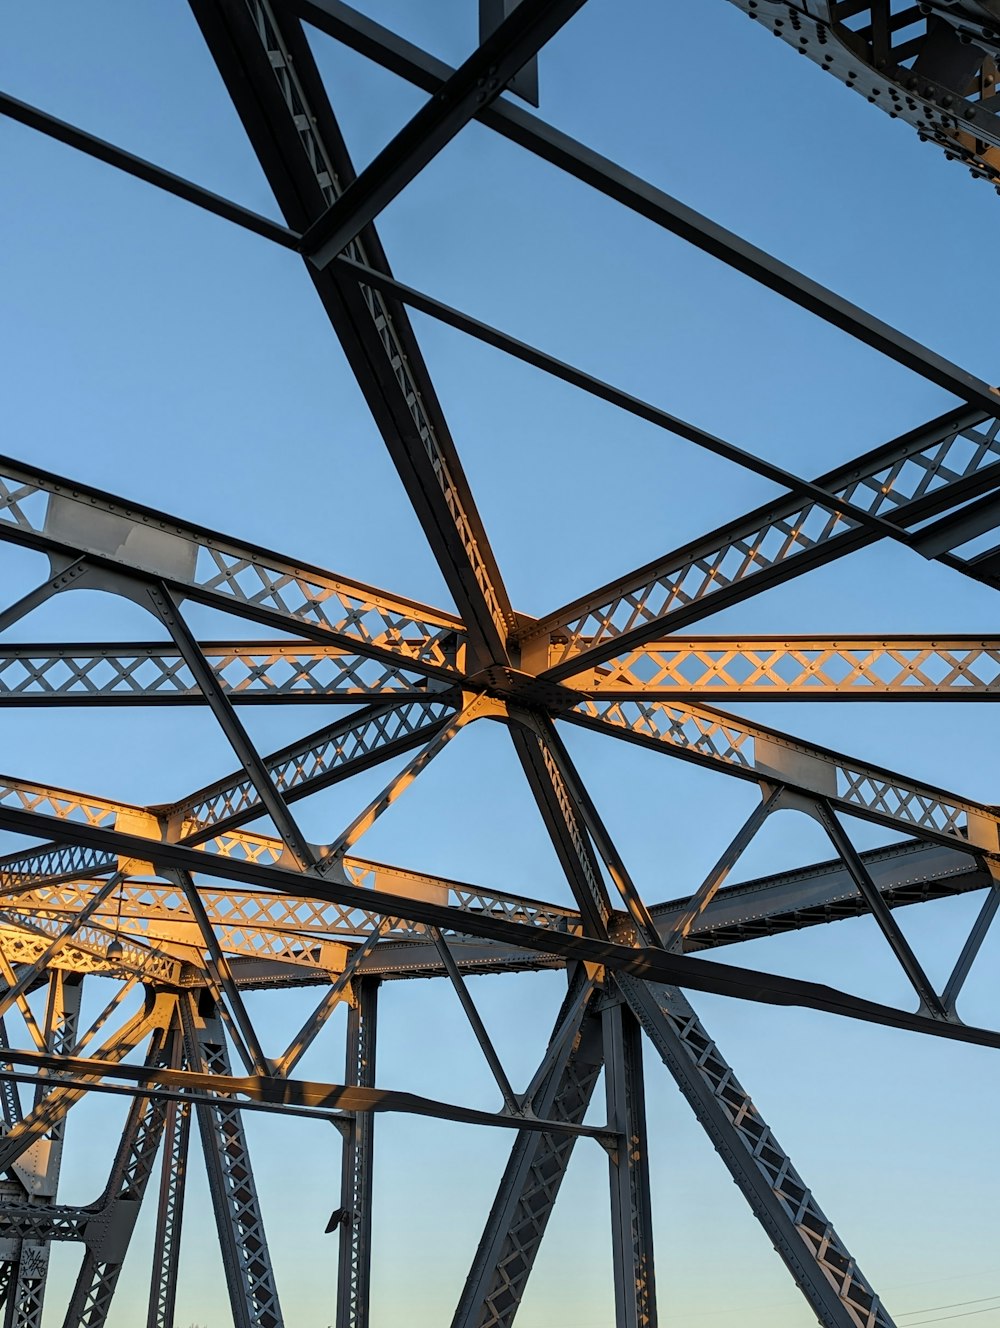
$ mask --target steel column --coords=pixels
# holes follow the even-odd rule
[[[608,1123],[618,1137],[617,1146],[609,1153],[612,1244],[615,1288],[616,1328],[656,1328],[657,1320],[642,1056],[641,1026],[617,992],[603,1003],[602,1014]]]
[[[344,1137],[338,1231],[339,1246],[336,1315],[336,1328],[368,1328],[370,1321],[370,1298],[374,1125],[373,1112],[358,1111],[348,1125]],[[375,1087],[377,1012],[379,979],[368,977],[352,982],[352,1000],[348,1014],[345,1083],[365,1087]]]

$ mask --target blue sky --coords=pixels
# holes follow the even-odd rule
[[[5,452],[407,596],[450,608],[446,590],[299,259],[8,121],[0,123],[7,203],[0,211]],[[718,0],[591,0],[541,57],[542,116],[987,379],[998,379],[994,304],[983,276],[1000,209],[995,193]],[[945,394],[473,124],[385,212],[378,227],[397,276],[803,475],[818,474],[948,407]],[[996,1055],[815,1015],[697,998],[697,1008],[862,1266],[902,1322],[973,1310],[983,1328],[1000,1321],[978,1298],[996,1295]],[[771,497],[774,487],[416,315],[413,320],[515,606],[537,615]],[[40,3],[8,12],[0,87],[272,216],[275,205],[186,6]],[[647,1074],[660,1316],[706,1328],[804,1328],[813,1318],[660,1064],[649,1059]],[[503,1136],[413,1118],[378,1120],[374,1324],[448,1323],[510,1142]],[[497,724],[476,724],[455,741],[364,840],[365,854],[556,900],[569,898],[506,736]],[[575,730],[565,737],[648,902],[694,888],[753,805],[753,790],[715,773]],[[130,711],[5,713],[4,770],[138,803],[166,801],[231,768],[232,756],[207,713]],[[878,546],[706,620],[709,632],[995,632],[995,597],[905,550]],[[994,712],[987,705],[754,706],[754,718],[990,803],[997,800]],[[321,1124],[248,1119],[286,1318],[296,1328],[332,1323],[336,1247],[322,1231],[339,1189],[336,1138]],[[605,1160],[597,1145],[579,1145],[519,1319],[519,1328],[599,1328],[613,1319]],[[380,1083],[493,1107],[496,1093],[452,994],[437,983],[400,983],[382,987]],[[861,920],[733,949],[724,957],[907,1005],[907,990],[872,923]],[[421,104],[421,95],[317,34],[313,46],[357,166],[363,165]],[[484,978],[473,989],[517,1087],[529,1078],[560,997],[560,978],[546,974]],[[203,1176],[193,1165],[177,1323],[230,1324]],[[13,639],[148,638],[154,623],[126,602],[76,591],[19,624]],[[454,64],[476,40],[473,0],[385,1],[359,7]],[[73,1113],[63,1197],[93,1199],[121,1110],[99,1098]],[[899,920],[933,978],[948,973],[978,900],[911,909]],[[735,875],[751,875],[830,855],[812,822],[785,812],[771,820]],[[388,777],[385,767],[300,804],[306,834],[329,841]],[[143,1219],[109,1324],[129,1328],[144,1315],[151,1222]],[[973,972],[961,1013],[971,1022],[996,1025],[998,945],[992,937]],[[310,995],[251,998],[268,1049],[298,1024]],[[319,710],[246,716],[265,750],[321,724]],[[41,557],[0,544],[6,602],[44,577]],[[339,1077],[342,1016],[301,1066],[304,1075]],[[200,608],[190,618],[205,636],[252,635],[250,626]],[[62,1322],[56,1310],[76,1255],[57,1251],[45,1325]],[[890,837],[855,824],[861,845]]]

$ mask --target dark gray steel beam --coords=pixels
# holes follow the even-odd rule
[[[221,1100],[213,1104],[199,1103],[195,1109],[199,1124],[217,1230],[235,1328],[283,1328],[283,1321],[248,1148],[238,1107]],[[200,1009],[197,997],[186,993],[180,1004],[184,1030],[185,1058],[199,1077],[230,1076],[230,1068],[224,1033],[214,1009]],[[208,1005],[207,991],[200,999]]]
[[[395,136],[303,236],[302,250],[320,271],[327,267],[484,106],[494,101],[525,64],[581,8],[585,0],[522,0]]]
[[[374,1114],[368,1110],[355,1113],[348,1124],[344,1139],[340,1196],[336,1328],[369,1328],[370,1318],[372,1214],[374,1161]],[[353,983],[347,1026],[345,1084],[374,1089],[376,1071],[378,978],[367,977]]]
[[[506,641],[516,622],[501,577],[418,345],[403,306],[361,288],[334,265],[321,273],[309,264],[312,279],[385,442],[482,664],[507,662]],[[306,40],[296,17],[261,0],[191,0],[194,12],[288,224],[301,231],[317,220],[355,180],[354,169]],[[351,255],[378,269],[390,270],[373,226],[368,226],[350,247]]]
[[[658,1319],[656,1298],[641,1035],[641,1026],[630,1008],[620,999],[606,1000],[601,1013],[604,1039],[605,1083],[608,1122],[618,1136],[616,1145],[609,1153],[612,1246],[617,1328],[656,1328]]]
[[[947,1016],[946,1008],[915,955],[830,803],[825,800],[818,800],[815,805],[815,813],[834,847],[841,857],[859,891],[865,899],[871,913],[915,991],[922,1007],[929,1013],[942,1018]]]
[[[892,1328],[892,1321],[841,1240],[714,1043],[681,993],[674,989],[641,982],[626,975],[617,975],[615,982],[681,1090],[821,1324],[828,1328]]]
[[[220,727],[254,787],[262,807],[271,819],[278,833],[299,866],[306,868],[314,864],[314,855],[271,776],[269,769],[252,743],[246,730],[205,658],[197,641],[180,612],[178,603],[166,585],[149,584],[147,590],[153,609],[169,632],[192,674],[204,693]]]
[[[605,966],[650,980],[759,1002],[801,1006],[872,1023],[980,1045],[1000,1046],[1000,1033],[928,1018],[868,1001],[822,985],[664,952],[654,948],[632,948],[589,936],[577,936],[505,921],[483,914],[462,912],[448,906],[381,892],[378,907],[386,914],[510,943],[517,949],[528,948]],[[142,837],[9,808],[0,808],[0,827],[41,838],[58,832],[65,840],[105,849],[109,854],[148,860],[151,852],[162,864],[277,889],[286,893],[364,907],[371,905],[371,892],[341,883],[321,882],[308,875],[273,866],[212,856],[177,844],[158,843]]]
[[[287,248],[298,249],[300,236],[280,224],[120,148],[0,91],[0,113],[7,117],[131,175]]]
[[[162,1137],[167,1108],[166,1102],[151,1098],[137,1098],[131,1106],[106,1190],[90,1215],[84,1231],[85,1252],[65,1317],[64,1328],[104,1328]],[[173,1043],[178,1034],[157,1030],[152,1039],[147,1058],[147,1065],[155,1066],[169,1062],[173,1057]]]
[[[174,1321],[190,1131],[191,1103],[165,1099],[164,1128],[164,1141],[154,1240],[149,1305],[146,1328],[174,1328]],[[171,1062],[172,1068],[179,1068],[183,1061],[182,1039],[174,1038]]]
[[[480,111],[478,118],[497,132],[570,175],[681,238],[990,415],[1000,415],[1000,400],[986,383],[851,302],[836,294],[632,173],[508,101],[498,101]],[[430,93],[438,91],[454,72],[449,66],[337,0],[292,0],[293,6],[306,21]]]
[[[523,770],[572,892],[586,931],[591,936],[606,937],[611,905],[577,797],[577,791],[569,782],[560,762],[551,722],[547,717],[512,711],[509,731]]]

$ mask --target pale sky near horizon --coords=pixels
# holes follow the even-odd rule
[[[446,590],[299,258],[13,123],[0,119],[5,198],[0,225],[5,440],[0,451],[429,604],[450,607]],[[540,115],[991,382],[1000,380],[989,262],[1000,217],[996,194],[720,0],[591,0],[542,54]],[[809,478],[949,408],[947,395],[473,124],[384,213],[378,229],[397,276]],[[996,1053],[802,1012],[698,996],[699,1013],[900,1325],[950,1321],[1000,1326]],[[418,334],[515,607],[538,615],[773,496],[775,487],[415,314]],[[278,212],[186,4],[41,1],[7,8],[0,88],[264,213]],[[646,1070],[660,1321],[698,1328],[806,1328],[814,1319],[662,1065],[650,1054]],[[510,1144],[508,1136],[413,1117],[381,1116],[377,1125],[373,1328],[436,1328],[450,1319]],[[446,750],[364,840],[365,855],[556,901],[570,896],[501,726],[475,724]],[[563,734],[648,903],[693,890],[754,804],[751,786],[665,756],[572,729]],[[142,804],[172,800],[232,767],[232,756],[207,712],[152,710],[3,712],[5,772]],[[877,546],[704,620],[705,633],[996,633],[996,596],[905,549]],[[999,802],[991,705],[755,704],[752,718],[988,803]],[[247,1118],[287,1328],[332,1324],[336,1240],[322,1232],[340,1191],[337,1136],[320,1122]],[[518,1328],[605,1328],[613,1322],[606,1160],[596,1144],[579,1143],[518,1319]],[[493,1108],[496,1091],[451,991],[437,982],[382,985],[378,1083]],[[718,957],[909,1006],[908,988],[872,922],[862,919],[733,947]],[[314,32],[309,35],[359,169],[421,105],[421,94]],[[483,977],[472,988],[516,1088],[530,1079],[563,991],[560,974]],[[202,1166],[193,1151],[177,1328],[231,1325]],[[148,639],[161,634],[135,605],[77,591],[30,616],[10,636],[22,640]],[[359,8],[455,65],[476,42],[475,0],[369,0]],[[124,1107],[99,1097],[73,1110],[61,1198],[86,1203],[101,1186]],[[947,976],[981,899],[969,896],[896,914],[934,980]],[[786,811],[770,821],[733,875],[740,879],[832,856],[813,821]],[[299,804],[306,835],[327,843],[398,767],[390,764]],[[153,1191],[119,1288],[108,1328],[145,1323]],[[1000,937],[992,935],[972,973],[960,1011],[968,1022],[998,1027]],[[329,710],[243,710],[246,726],[266,751],[320,726]],[[267,1050],[300,1022],[314,992],[250,994]],[[0,543],[6,604],[46,574],[42,557]],[[340,1078],[343,1012],[301,1065],[302,1076]],[[44,1328],[57,1328],[79,1254],[61,1246],[54,1255]],[[190,620],[205,637],[258,635],[251,625],[198,608]],[[851,821],[860,847],[898,837]]]

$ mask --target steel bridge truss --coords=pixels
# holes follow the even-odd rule
[[[154,619],[148,642],[0,644],[0,706],[206,706],[233,749],[234,771],[157,807],[0,776],[0,828],[32,841],[0,860],[0,1292],[5,1328],[40,1328],[52,1241],[77,1242],[84,1255],[63,1319],[66,1328],[104,1325],[145,1193],[159,1165],[147,1328],[173,1328],[192,1122],[204,1156],[234,1325],[279,1328],[285,1322],[242,1117],[256,1110],[330,1120],[343,1143],[341,1191],[327,1228],[339,1243],[338,1280],[328,1294],[338,1328],[370,1324],[375,1113],[400,1111],[510,1131],[513,1145],[464,1288],[457,1288],[453,1328],[497,1328],[513,1324],[574,1149],[596,1145],[607,1154],[617,1328],[649,1328],[658,1321],[642,1049],[645,1037],[683,1094],[818,1320],[829,1328],[892,1328],[890,1314],[691,1005],[688,992],[795,1006],[996,1048],[1000,1033],[959,1019],[959,996],[1000,904],[1000,814],[997,809],[706,705],[756,701],[990,700],[1000,696],[1000,638],[724,637],[689,633],[716,611],[884,539],[987,585],[1000,586],[1000,545],[981,550],[1000,518],[1000,400],[991,387],[557,131],[504,94],[537,100],[537,54],[584,0],[482,0],[480,47],[455,71],[336,0],[191,0],[191,7],[284,216],[278,224],[5,95],[2,113],[301,255],[458,609],[432,609],[8,457],[0,459],[0,539],[45,554],[49,568],[33,591],[0,609],[0,630],[75,587],[128,597]],[[813,480],[797,476],[394,279],[373,224],[378,214],[472,118],[954,393],[954,409]],[[537,620],[513,610],[410,322],[412,307],[780,485],[784,496]],[[991,178],[997,178],[995,4],[919,5],[749,1],[747,11]],[[484,718],[506,727],[570,888],[572,908],[358,857],[358,841],[444,748]],[[575,725],[756,785],[756,808],[697,888],[634,882],[562,740]],[[497,1086],[494,1110],[474,1109],[375,1084],[379,984],[411,977],[440,979],[453,987]],[[694,955],[756,937],[870,915],[914,993],[909,1010]],[[368,166],[356,173],[304,34],[304,20],[425,90],[428,102]],[[563,969],[568,986],[542,1059],[528,1084],[512,1083],[475,1006],[475,975]],[[125,1095],[131,1104],[102,1194],[85,1207],[58,1202],[66,1116],[87,1094]],[[949,979],[935,987],[897,924],[896,909],[974,891],[983,899]],[[762,827],[779,811],[814,817],[831,842],[831,860],[735,885],[728,879]],[[376,797],[326,843],[306,840],[293,807],[329,785],[402,757]],[[345,703],[341,718],[272,753],[258,750],[239,716],[244,705]],[[289,987],[314,989],[315,1011],[282,1047],[263,1046],[244,993]],[[303,1080],[295,1069],[342,1002],[349,1008],[343,1083]],[[279,640],[199,641],[187,620],[193,602],[284,634]],[[896,832],[890,847],[858,852],[846,815]],[[80,993],[99,979],[110,999],[84,1028]]]

